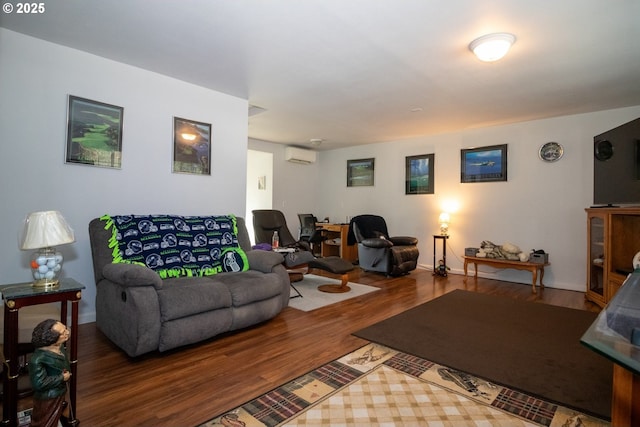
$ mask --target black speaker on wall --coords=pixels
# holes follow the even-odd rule
[[[613,145],[610,141],[606,140],[595,141],[594,154],[596,159],[601,161],[605,161],[610,159],[613,155],[614,151]]]
[[[640,204],[640,118],[639,118],[594,137],[594,192],[593,201],[595,205],[629,205]]]

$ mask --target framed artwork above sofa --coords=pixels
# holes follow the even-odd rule
[[[174,117],[174,121],[173,168],[173,173],[185,173],[203,175],[211,175],[211,124],[191,120],[177,117]]]
[[[69,95],[68,100],[67,130],[66,141],[66,155],[65,162],[70,163],[121,169],[122,152],[123,107],[113,105]]]

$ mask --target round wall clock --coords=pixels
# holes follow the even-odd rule
[[[555,142],[547,142],[540,147],[539,152],[539,156],[543,161],[550,162],[554,162],[560,159],[563,155],[563,147],[559,143]]]

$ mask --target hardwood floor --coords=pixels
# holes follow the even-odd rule
[[[350,281],[380,287],[380,291],[310,312],[287,308],[276,318],[261,325],[192,346],[165,353],[152,353],[132,360],[107,340],[96,328],[95,323],[83,324],[74,332],[79,334],[78,399],[77,415],[83,427],[118,426],[195,426],[301,375],[323,364],[358,348],[367,343],[351,333],[456,289],[460,289],[585,310],[599,311],[598,307],[584,299],[584,293],[547,288],[532,295],[530,284],[517,284],[479,278],[476,282],[471,276],[466,284],[462,276],[434,277],[429,271],[419,270],[400,278],[387,278],[378,274],[361,272],[357,269],[350,274]],[[20,409],[31,407],[31,397],[19,402]],[[313,274],[324,275],[322,271],[313,270]]]

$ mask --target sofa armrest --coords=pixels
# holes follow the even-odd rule
[[[162,280],[156,272],[142,265],[123,263],[112,263],[104,266],[102,273],[107,280],[126,287],[147,286],[154,286],[154,288],[158,289],[162,288]]]
[[[366,247],[375,248],[388,248],[393,246],[393,243],[389,240],[382,238],[367,238],[363,240],[360,243]]]
[[[284,260],[283,256],[280,254],[275,252],[259,250],[252,250],[246,252],[248,263],[249,261],[249,268],[252,270],[256,270],[265,273],[270,273],[275,266],[283,264]]]
[[[394,245],[403,246],[414,246],[418,244],[418,239],[414,237],[404,236],[397,236],[393,237],[388,238]]]

